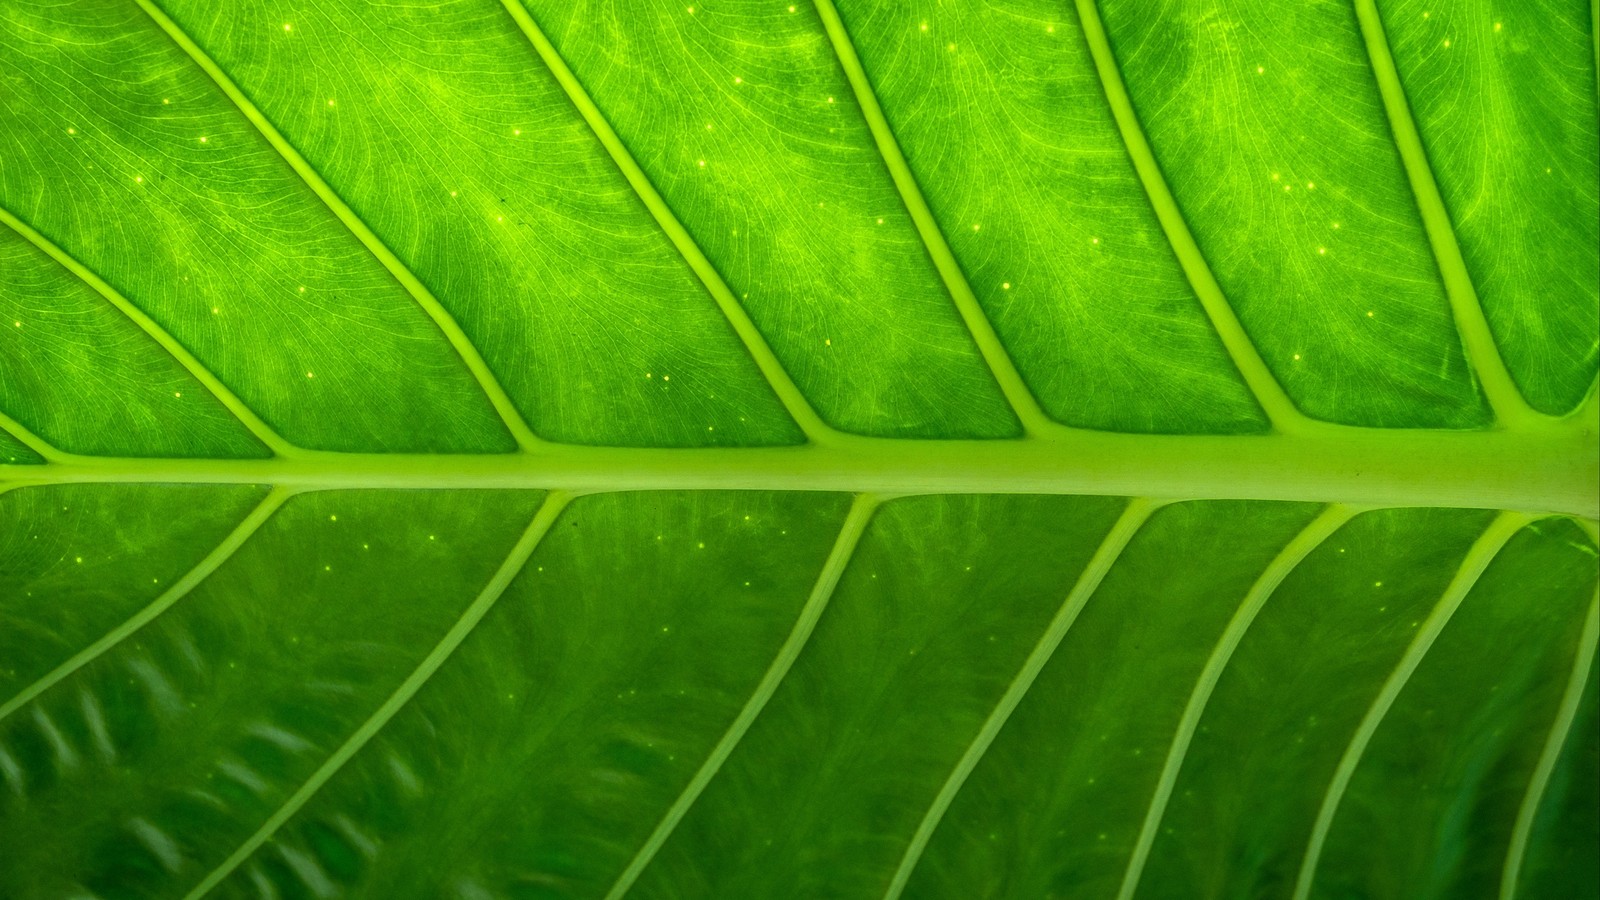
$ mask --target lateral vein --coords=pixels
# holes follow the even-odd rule
[[[712,297],[790,416],[810,440],[821,443],[839,438],[840,434],[819,417],[723,278],[656,188],[552,43],[519,0],[501,0],[506,9],[656,222]]]
[[[203,559],[152,602],[97,640],[26,687],[22,691],[0,706],[0,721],[69,676],[95,660],[165,612],[223,565],[297,490],[279,486],[275,488]]]
[[[572,497],[569,493],[557,491],[549,494],[528,526],[491,579],[444,636],[405,680],[364,723],[248,838],[221,864],[213,870],[185,896],[185,900],[197,900],[218,885],[264,843],[297,812],[409,702],[473,631],[520,572],[535,549]]]
[[[1040,406],[1014,364],[983,309],[936,220],[884,114],[846,28],[832,0],[815,0],[815,6],[885,165],[932,262],[991,373],[1028,435],[1046,435],[1066,428],[1050,419]]]
[[[17,421],[0,411],[0,428],[9,434],[46,461],[51,463],[64,461],[68,456],[54,447]]]
[[[152,0],[134,0],[153,21],[193,60],[305,183],[404,289],[441,331],[458,354],[522,450],[531,450],[543,443],[529,427],[482,356],[454,318],[423,283],[365,223],[202,48]]]
[[[1103,540],[1008,687],[943,784],[919,823],[884,895],[884,900],[897,900],[905,889],[928,844],[952,802],[1046,665],[1107,573],[1149,517],[1163,503],[1146,498],[1134,498],[1129,504]]]
[[[1531,521],[1532,517],[1520,512],[1501,512],[1469,550],[1449,585],[1373,701],[1345,749],[1326,790],[1303,857],[1292,900],[1308,900],[1320,857],[1340,803],[1372,737],[1426,655],[1487,567],[1514,534]]]
[[[1503,870],[1499,896],[1501,900],[1514,900],[1521,868],[1536,816],[1550,779],[1573,727],[1590,673],[1600,648],[1600,592],[1598,588],[1588,611],[1578,646],[1575,651],[1571,672],[1556,715],[1518,811]]]
[[[274,453],[281,456],[292,455],[299,449],[284,439],[171,334],[92,270],[5,208],[0,207],[0,221],[85,283],[158,344],[237,418],[246,429]]]
[[[1117,900],[1132,900],[1136,891],[1159,827],[1204,711],[1225,669],[1249,628],[1283,580],[1301,564],[1306,557],[1348,522],[1360,510],[1347,505],[1330,505],[1283,549],[1251,587],[1211,653],[1191,693],[1176,730],[1117,896]]]
[[[606,894],[604,900],[620,900],[629,890],[737,746],[778,688],[807,643],[874,512],[885,498],[875,494],[858,494],[855,499],[810,594],[788,636],[752,694],[717,744]]]
[[[1431,164],[1424,147],[1387,40],[1382,20],[1373,0],[1354,0],[1354,7],[1395,144],[1414,195],[1469,364],[1473,370],[1498,421],[1510,427],[1540,417],[1521,394],[1503,360],[1471,278]]]
[[[1157,161],[1134,108],[1094,0],[1075,0],[1081,26],[1106,98],[1131,161],[1165,235],[1198,300],[1239,373],[1274,427],[1281,431],[1303,430],[1313,424],[1294,404],[1265,363],[1222,290],[1193,235]]]

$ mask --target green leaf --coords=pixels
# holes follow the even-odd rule
[[[0,897],[545,897],[1600,898],[1600,596],[1596,567],[1600,485],[1600,134],[1593,2],[1338,0],[1285,4],[1008,0],[977,6],[723,0],[677,5],[461,0],[441,3],[14,0],[0,19]]]

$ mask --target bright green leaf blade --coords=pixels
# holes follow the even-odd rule
[[[979,298],[1046,411],[1068,425],[1119,431],[1232,432],[1261,430],[1265,423],[1179,268],[1133,172],[1088,54],[1060,2],[1023,2],[977,8],[935,8],[914,12],[893,5],[845,5],[848,24],[932,207],[942,221]]]
[[[1486,414],[1469,371],[1410,188],[1398,157],[1353,12],[1345,0],[1320,0],[1286,9],[1259,10],[1243,0],[1200,6],[1150,5],[1108,0],[1102,12],[1134,103],[1183,212],[1229,299],[1288,394],[1311,416],[1335,421],[1395,427],[1468,427],[1484,423]]]
[[[14,231],[0,224],[0,320],[11,326],[0,331],[0,407],[54,446],[70,452],[131,456],[253,457],[266,454],[224,406],[144,333],[80,280]]]
[[[167,9],[409,268],[442,298],[541,437],[564,442],[656,446],[792,443],[799,437],[729,328],[636,198],[510,18],[490,4],[469,15],[440,16],[437,9],[328,4],[309,11],[290,3],[263,4],[246,13],[205,3],[172,3]],[[426,40],[393,42],[385,35],[427,35]],[[338,72],[308,85],[305,72]],[[415,189],[394,191],[396,177]]]
[[[811,6],[742,2],[704,8],[669,6],[621,12],[599,4],[526,4],[645,170],[767,336],[777,354],[824,419],[844,431],[901,437],[1011,437],[1016,423],[957,316],[896,193]]]
[[[676,6],[503,0],[17,1],[0,7],[0,897],[765,898],[1463,898],[1600,900],[1596,541],[1600,424],[1592,392],[1600,332],[1593,0],[1424,8],[1408,0],[927,4],[706,0]]]
[[[489,451],[508,448],[509,439],[459,359],[415,303],[321,203],[202,71],[136,6],[118,3],[75,7],[7,5],[0,25],[12,39],[0,44],[0,61],[19,76],[0,100],[0,144],[8,163],[0,173],[0,204],[134,300],[293,442],[326,449]]]
[[[1600,167],[1590,3],[1579,0],[1560,0],[1512,5],[1477,2],[1442,5],[1416,0],[1380,4],[1402,78],[1482,304],[1506,362],[1531,405],[1547,414],[1563,414],[1578,404],[1594,380],[1597,360],[1596,319],[1600,314]]]

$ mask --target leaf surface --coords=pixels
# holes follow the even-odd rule
[[[1600,897],[1596,541],[1600,253],[1594,9],[1576,0],[1264,4],[1014,0],[971,6],[725,0],[678,6],[466,0],[436,4],[100,0],[0,8],[0,706],[0,897],[1102,897]]]

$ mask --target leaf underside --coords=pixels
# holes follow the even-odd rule
[[[15,0],[0,18],[0,897],[898,898],[1600,898],[1600,603],[1594,511],[1600,212],[1594,5],[1577,0],[1316,0],[1304,3],[997,0],[983,5],[723,0],[691,5],[510,0],[389,1]]]

